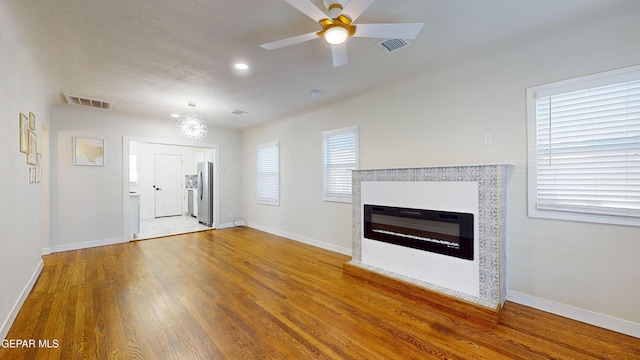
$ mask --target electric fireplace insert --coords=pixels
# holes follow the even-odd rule
[[[474,225],[473,214],[421,209],[404,208],[364,204],[364,237],[371,240],[375,240],[412,248],[470,260],[474,260]]]

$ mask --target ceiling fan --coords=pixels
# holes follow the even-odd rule
[[[424,24],[420,23],[363,24],[352,24],[374,1],[372,0],[322,0],[328,11],[328,15],[308,0],[287,0],[285,1],[321,25],[321,30],[284,39],[260,45],[263,49],[272,50],[323,37],[331,45],[334,68],[348,63],[347,51],[345,41],[350,37],[415,39]]]

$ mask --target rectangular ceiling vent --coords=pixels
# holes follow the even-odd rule
[[[377,46],[387,53],[392,53],[408,46],[411,46],[411,44],[408,40],[398,39],[390,39],[380,42],[377,43]]]
[[[63,93],[68,104],[91,107],[108,110],[113,110],[114,106],[113,102],[85,97]]]

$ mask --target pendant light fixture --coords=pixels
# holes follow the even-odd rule
[[[188,114],[180,116],[176,124],[176,127],[183,137],[190,141],[195,142],[200,141],[206,137],[208,130],[207,125],[203,118],[195,114]],[[188,105],[195,108],[196,104],[195,102],[189,102]]]

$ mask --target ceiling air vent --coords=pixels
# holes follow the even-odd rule
[[[398,39],[390,39],[380,42],[377,43],[377,46],[387,53],[391,53],[399,50],[403,48],[411,45],[411,44],[408,40]]]
[[[231,112],[232,114],[239,115],[247,114],[247,112],[242,110],[235,110]]]
[[[91,107],[108,110],[113,110],[114,106],[113,102],[85,97],[75,95],[67,94],[63,94],[68,104]]]

